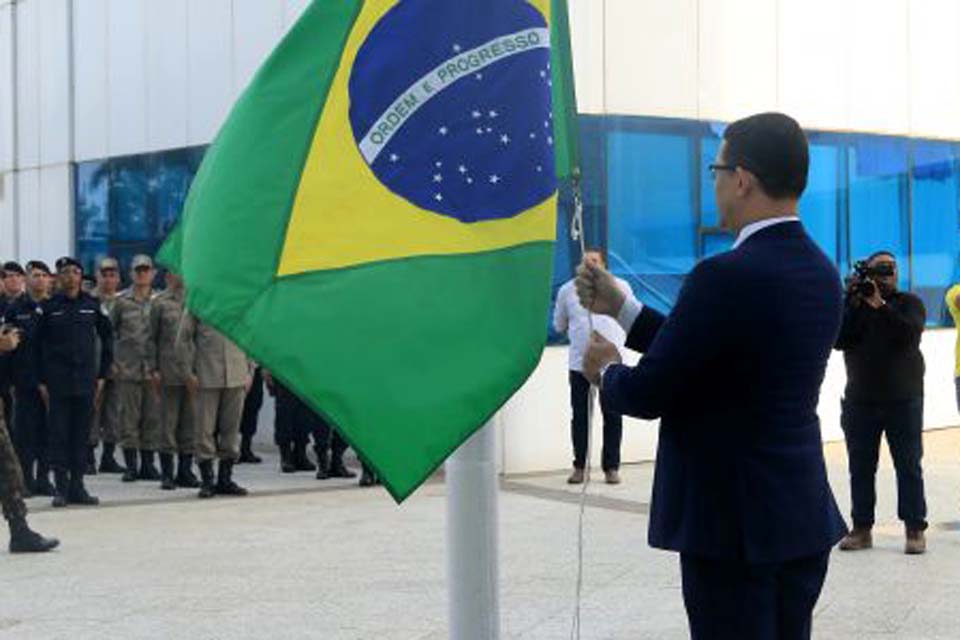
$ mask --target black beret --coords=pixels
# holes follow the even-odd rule
[[[3,264],[2,269],[4,273],[15,273],[21,275],[25,275],[25,271],[20,264],[14,261],[8,261]]]
[[[26,263],[26,270],[31,271],[35,269],[38,269],[44,272],[48,275],[51,275],[51,272],[48,266],[45,262],[38,260],[32,260]]]
[[[84,270],[80,262],[74,258],[69,256],[65,256],[60,258],[56,261],[55,266],[58,272],[68,266],[74,266],[82,271]]]

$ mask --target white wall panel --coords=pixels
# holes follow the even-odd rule
[[[955,0],[912,0],[909,5],[909,35],[910,66],[908,71],[910,79],[910,133],[914,135],[960,139],[960,3]]]
[[[187,146],[187,83],[187,0],[165,0],[161,2],[147,2],[146,7],[146,32],[147,150],[159,150]]]
[[[907,0],[853,0],[852,5],[852,19],[846,26],[846,37],[850,50],[848,126],[856,130],[897,134],[909,133],[909,100],[908,59],[909,55],[907,19],[908,15]]]
[[[234,0],[233,5],[234,22],[233,35],[233,46],[235,58],[234,67],[234,95],[239,96],[245,89],[255,73],[279,41],[284,32],[285,0]]]
[[[769,0],[701,0],[699,22],[699,117],[704,119],[729,121],[757,112],[775,110],[778,104],[777,89],[777,14],[776,3]]]
[[[209,143],[214,137],[233,102],[232,11],[230,0],[192,0],[188,7],[188,143],[192,145]]]
[[[568,4],[570,21],[571,43],[578,108],[579,112],[596,114],[603,113],[605,84],[604,71],[604,5],[606,0],[574,0]]]
[[[13,131],[14,97],[13,84],[14,72],[13,65],[12,10],[10,5],[0,6],[0,173],[9,170],[13,165]]]
[[[109,57],[108,28],[109,0],[85,0],[74,4],[74,56],[75,100],[74,127],[75,156],[78,161],[102,158],[109,156],[108,61]]]
[[[40,160],[40,126],[41,118],[40,87],[39,6],[39,2],[33,1],[17,4],[17,66],[18,88],[17,93],[18,165],[22,167],[37,167]]]
[[[71,153],[70,52],[70,22],[68,6],[69,0],[33,0],[39,7],[38,42],[40,73],[40,165],[65,163],[69,161]]]
[[[41,228],[40,169],[28,169],[14,173],[16,182],[18,213],[17,228],[17,235],[18,259],[23,260],[25,256],[39,255],[39,251],[41,247]]]
[[[57,257],[72,253],[74,220],[72,201],[72,168],[69,163],[41,168],[39,179],[39,219],[41,231],[35,255],[39,255],[52,263]],[[33,256],[27,255],[21,248],[21,259],[29,259]]]
[[[850,21],[849,3],[835,0],[779,0],[779,70],[778,87],[781,110],[795,117],[805,127],[837,130],[848,128],[848,70],[849,66],[847,41]]]
[[[697,45],[697,0],[606,0],[606,32],[607,108],[610,113],[696,118],[698,114]]]
[[[146,122],[147,110],[146,91],[145,0],[111,0],[109,4],[108,27],[108,107],[109,155],[115,156],[143,152],[147,147]]]
[[[14,207],[15,196],[14,191],[16,187],[15,182],[15,174],[11,172],[4,173],[0,171],[0,260],[12,259],[16,258],[15,212]]]

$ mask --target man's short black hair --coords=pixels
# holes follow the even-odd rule
[[[866,258],[866,262],[871,263],[877,258],[882,256],[886,256],[891,258],[895,261],[897,260],[896,255],[892,251],[886,250],[880,250],[873,253]]]
[[[809,154],[807,138],[797,122],[786,114],[770,112],[753,115],[730,124],[726,129],[723,136],[726,143],[724,162],[729,165],[742,167],[756,176],[766,194],[772,198],[800,198],[806,187],[809,167]]]

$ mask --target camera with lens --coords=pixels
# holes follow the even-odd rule
[[[877,278],[894,276],[894,268],[892,264],[886,263],[882,263],[871,266],[867,260],[861,260],[854,264],[853,271],[848,280],[850,284],[848,290],[850,296],[857,296],[865,298],[869,298],[874,296],[876,292],[876,285],[874,281]]]

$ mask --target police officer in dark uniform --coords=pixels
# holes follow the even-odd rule
[[[42,311],[42,303],[49,298],[49,279],[51,275],[49,267],[43,261],[31,261],[26,264],[27,280],[27,291],[8,308],[5,319],[20,330],[21,342],[11,359],[12,377],[16,410],[14,416],[14,440],[28,491],[41,495],[53,496],[55,492],[49,478],[46,408],[39,392],[39,377],[34,336]],[[33,470],[36,463],[36,476]]]
[[[113,356],[112,328],[97,299],[81,290],[83,269],[80,263],[72,257],[62,257],[56,263],[59,292],[42,305],[42,312],[35,336],[39,365],[40,384],[39,389],[48,406],[48,425],[51,444],[48,456],[55,472],[57,494],[52,506],[61,507],[71,504],[95,505],[100,501],[86,491],[83,480],[86,458],[86,448],[95,404],[99,399]],[[99,363],[96,360],[96,342],[98,336],[101,344]]]
[[[10,306],[23,295],[24,271],[19,263],[12,261],[6,261],[0,270],[0,324],[7,322],[6,313]],[[0,382],[0,399],[4,406],[2,415],[8,427],[12,429],[12,422],[13,400],[10,385],[10,372],[11,362],[7,361],[0,363],[0,368],[6,369],[0,373],[0,380],[6,380],[6,382]]]

